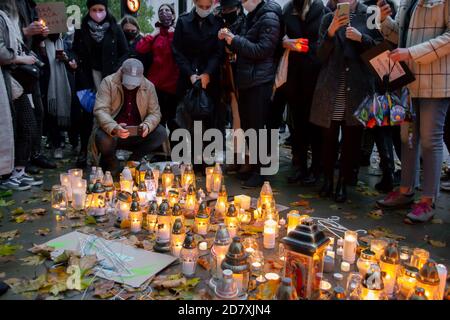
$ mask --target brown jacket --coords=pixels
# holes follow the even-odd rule
[[[120,68],[117,72],[107,77],[102,81],[96,97],[96,101],[93,112],[95,117],[94,128],[90,140],[90,149],[93,162],[98,165],[98,153],[95,144],[95,137],[97,129],[100,128],[109,134],[119,125],[114,119],[118,114],[123,104],[122,69]],[[156,91],[154,85],[144,77],[138,90],[137,95],[137,104],[142,122],[146,124],[151,132],[159,125],[161,118],[161,114]]]
[[[408,86],[413,97],[426,98],[441,98],[450,97],[450,0],[418,0],[417,6],[412,14],[406,35],[406,45],[412,57],[407,63],[410,68],[416,77],[416,80]],[[412,0],[401,0],[398,12],[396,16],[395,20],[389,17],[382,23],[381,30],[386,39],[398,44],[403,36],[405,15]]]

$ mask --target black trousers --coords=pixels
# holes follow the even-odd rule
[[[289,112],[291,121],[292,151],[293,159],[295,159],[295,163],[302,172],[306,174],[308,171],[308,152],[311,148],[312,155],[311,170],[315,175],[319,174],[321,166],[321,155],[322,149],[321,129],[309,121],[314,91],[314,87],[309,87],[299,88],[296,86],[288,86],[287,95]]]
[[[279,129],[283,122],[283,115],[286,108],[287,103],[286,90],[286,85],[284,85],[279,88],[276,91],[271,104],[269,112],[268,127],[270,129]]]
[[[15,157],[15,166],[25,166],[27,165],[33,150],[33,146],[36,142],[36,138],[39,134],[36,116],[28,96],[24,94],[14,101],[14,125]]]
[[[354,170],[357,166],[359,157],[363,127],[359,126],[348,126],[342,121],[331,121],[330,128],[322,128],[323,139],[322,150],[325,177],[329,179],[333,178],[335,165],[338,156],[339,138],[340,129],[342,129],[342,138],[339,174],[343,178],[345,183],[350,184],[354,176]]]
[[[166,130],[163,126],[158,125],[147,137],[143,138],[139,136],[134,137],[130,137],[127,139],[122,139],[108,135],[104,130],[98,128],[95,138],[96,145],[101,155],[101,166],[106,171],[110,171],[114,174],[117,172],[119,165],[118,159],[116,157],[116,151],[117,149],[132,151],[133,153],[130,160],[141,160],[146,155],[147,155],[161,146],[167,137]]]
[[[260,139],[258,129],[264,129],[268,123],[269,111],[271,103],[272,89],[272,83],[268,83],[246,89],[239,90],[239,114],[241,122],[241,128],[245,131],[249,129],[255,129],[258,143],[257,144],[256,150],[258,150],[256,155],[252,155],[258,159],[254,170],[259,172],[259,168],[262,166],[258,155],[259,151]],[[270,140],[270,135],[267,136]]]
[[[32,94],[32,98],[34,107],[32,110],[35,116],[35,121],[36,129],[32,131],[34,131],[32,138],[33,143],[32,144],[32,149],[31,151],[33,156],[40,154],[41,150],[41,141],[43,133],[44,109],[41,91],[39,83],[35,84]]]
[[[160,124],[168,127],[170,132],[178,128],[178,126],[175,121],[176,113],[179,99],[177,95],[169,93],[159,90],[157,90],[158,101],[159,103],[162,116]]]

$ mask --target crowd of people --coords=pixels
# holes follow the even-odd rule
[[[82,20],[80,29],[71,28],[66,34],[49,34],[48,28],[37,18],[34,0],[5,0],[0,3],[0,122],[3,128],[0,145],[0,171],[3,189],[25,190],[44,182],[35,175],[42,168],[56,168],[55,160],[63,158],[63,148],[68,140],[77,159],[77,166],[99,165],[116,176],[121,171],[115,151],[121,149],[130,150],[135,161],[161,148],[176,128],[191,126],[177,119],[183,112],[183,99],[194,86],[202,89],[208,98],[209,113],[197,119],[191,114],[183,115],[184,120],[201,120],[203,129],[216,128],[225,133],[225,129],[278,129],[286,124],[289,129],[293,171],[287,183],[314,186],[321,181],[320,196],[333,198],[337,202],[347,202],[347,187],[357,185],[359,169],[368,165],[375,144],[379,153],[382,176],[374,188],[388,195],[376,203],[383,209],[410,208],[405,223],[426,222],[434,216],[435,203],[441,189],[450,190],[450,173],[442,174],[444,143],[450,148],[450,122],[448,110],[450,102],[450,13],[448,0],[401,0],[399,4],[384,0],[290,0],[282,8],[275,0],[194,0],[194,9],[177,17],[171,4],[164,4],[157,8],[158,21],[152,33],[144,35],[136,19],[128,15],[118,22],[108,8],[108,0],[86,0],[87,13]],[[405,62],[416,79],[408,84],[415,116],[412,122],[396,126],[363,127],[353,114],[366,96],[383,91],[382,82],[360,55],[387,40],[394,47],[389,56],[395,62]],[[266,178],[260,174],[262,162],[252,163],[248,152],[242,164],[235,163],[226,166],[227,173],[235,172],[246,188],[260,187]],[[373,4],[380,9],[380,28],[370,27],[368,8]],[[338,8],[344,2],[349,3],[349,14],[342,14]],[[396,170],[394,154],[401,160],[401,170]],[[51,156],[45,156],[41,144],[51,150]],[[418,202],[413,202],[418,189],[422,192]],[[40,143],[44,135],[46,144]]]

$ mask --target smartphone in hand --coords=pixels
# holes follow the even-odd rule
[[[338,3],[337,6],[337,14],[339,17],[342,16],[349,16],[350,14],[350,3],[348,2],[344,2],[342,3]]]
[[[139,126],[126,126],[125,129],[128,130],[129,134],[130,137],[135,136],[139,136],[140,128]]]

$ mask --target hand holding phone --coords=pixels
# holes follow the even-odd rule
[[[129,132],[129,136],[139,136],[140,134],[140,128],[142,127],[136,126],[126,126],[125,129]]]

